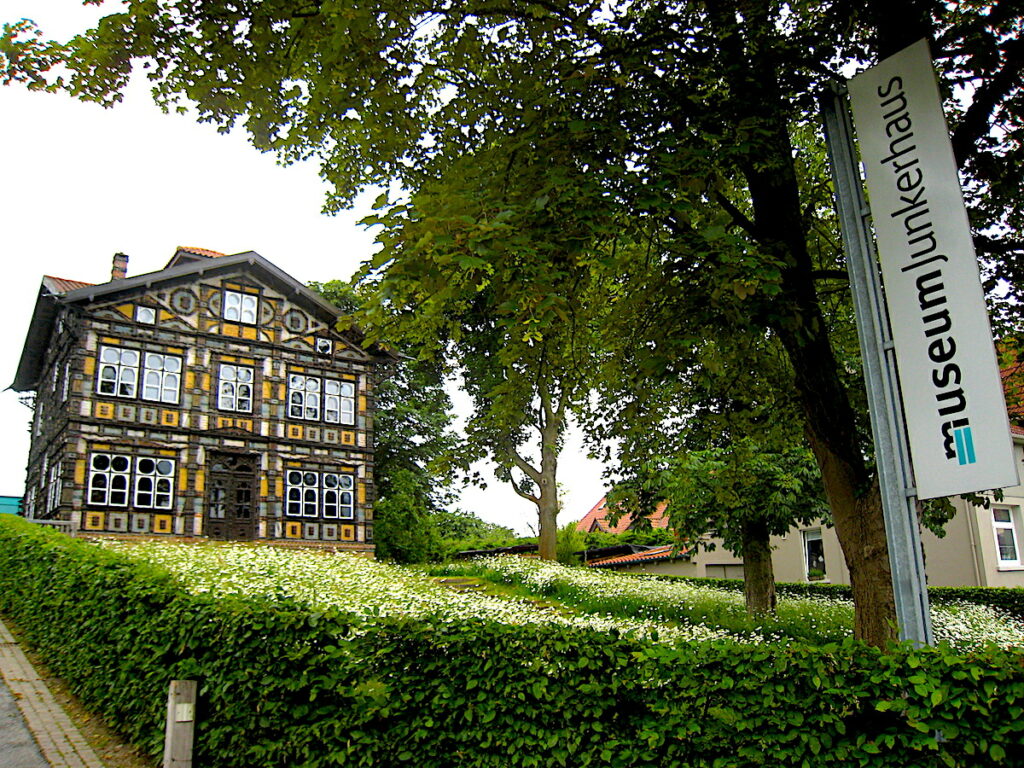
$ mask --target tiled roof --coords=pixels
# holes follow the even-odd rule
[[[608,517],[610,512],[606,505],[606,498],[602,498],[577,524],[577,531],[587,533],[597,530],[610,533],[622,533],[630,529],[634,522],[633,516],[629,514],[621,514],[614,526],[609,522]],[[663,529],[668,527],[668,520],[665,514],[667,502],[660,502],[649,519],[652,528]]]
[[[588,566],[597,568],[610,567],[675,559],[688,559],[690,555],[690,549],[677,549],[672,545],[665,545],[626,555],[589,562]]]
[[[48,291],[54,294],[62,294],[72,290],[93,285],[92,283],[84,282],[44,275],[43,282]]]
[[[1024,427],[1019,426],[1011,424],[1010,429],[1012,435],[1024,437]]]
[[[191,254],[215,258],[226,255],[226,254],[207,249],[188,246],[178,246],[176,250],[179,252],[184,251]]]

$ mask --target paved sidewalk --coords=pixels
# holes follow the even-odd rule
[[[0,621],[0,701],[0,763],[6,768],[104,768],[103,764],[45,686],[5,625]]]

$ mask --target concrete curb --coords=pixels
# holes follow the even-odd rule
[[[81,734],[56,701],[23,652],[5,625],[0,620],[0,672],[12,693],[30,731],[35,738],[44,757],[52,768],[104,768],[103,764]]]

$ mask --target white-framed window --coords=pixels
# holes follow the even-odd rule
[[[221,364],[219,371],[218,409],[248,413],[252,412],[254,371],[252,367],[229,364]]]
[[[330,355],[333,350],[333,343],[331,339],[321,337],[316,339],[316,350],[319,355]]]
[[[171,509],[173,504],[173,488],[175,468],[175,460],[158,456],[132,456],[114,453],[98,452],[90,456],[87,500],[90,506],[117,507],[128,507],[130,502],[135,508],[148,509]]]
[[[71,377],[71,372],[70,361],[64,363],[62,390],[61,398],[62,402],[66,402],[68,399],[70,389]]]
[[[97,394],[128,398],[140,397],[139,386],[140,374],[142,381],[141,399],[166,403],[177,403],[179,399],[182,369],[182,360],[181,356],[149,352],[143,353],[136,349],[115,347],[100,347]]]
[[[355,385],[351,382],[298,374],[289,374],[288,413],[289,418],[307,420],[313,420],[339,424],[355,424]]]
[[[808,581],[819,581],[826,578],[827,574],[821,528],[802,530],[802,536],[805,576]]]
[[[174,461],[170,458],[141,456],[136,458],[135,465],[134,490],[134,506],[138,508],[165,509],[170,509],[172,505],[173,493]]]
[[[320,517],[332,519],[352,519],[354,515],[355,476],[349,473],[321,472],[310,470],[288,469],[286,475],[286,496],[285,511],[288,516],[297,517]]]
[[[135,310],[135,320],[140,323],[152,325],[156,323],[156,309],[152,307],[136,305]]]
[[[309,420],[320,420],[321,391],[321,378],[297,374],[289,374],[289,383],[288,414],[290,418]]]
[[[991,510],[997,555],[998,566],[1021,566],[1020,548],[1017,525],[1020,512],[1014,508],[1002,506],[993,506]]]
[[[58,460],[50,465],[47,490],[46,513],[52,513],[59,505],[62,494],[62,463]]]
[[[328,379],[324,379],[324,421],[331,423],[348,424],[354,424],[355,386],[350,382]]]
[[[131,464],[128,456],[119,454],[95,453],[90,458],[90,466],[88,490],[88,504],[95,506],[127,507],[129,499],[129,491]]]
[[[178,403],[182,366],[182,360],[179,356],[147,352],[145,356],[144,373],[144,382],[142,399],[167,403]]]
[[[101,347],[100,351],[97,390],[99,394],[132,398],[136,396],[141,358],[138,350],[113,347]]]
[[[223,307],[223,316],[225,320],[249,324],[256,324],[258,313],[258,295],[225,290],[224,294]]]

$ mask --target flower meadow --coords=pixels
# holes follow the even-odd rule
[[[671,643],[729,638],[751,642],[782,642],[790,638],[816,642],[838,642],[851,634],[854,608],[849,601],[832,597],[779,598],[778,615],[756,623],[746,615],[742,593],[684,580],[669,580],[576,567],[511,556],[494,557],[444,566],[434,572],[480,576],[495,582],[519,585],[535,595],[552,597],[570,609],[563,612],[539,605],[528,599],[452,590],[419,571],[348,554],[241,544],[181,544],[161,542],[127,543],[107,541],[102,545],[168,570],[191,592],[295,600],[318,609],[336,609],[366,617],[381,616],[432,617],[449,621],[490,621],[508,625],[563,625],[632,634]],[[1005,648],[1024,646],[1024,623],[991,607],[962,603],[931,607],[935,638],[958,650],[968,650],[992,643]]]
[[[816,642],[838,642],[852,634],[853,604],[848,600],[823,596],[795,598],[779,597],[776,615],[756,623],[746,615],[742,591],[727,591],[691,580],[672,580],[577,567],[514,557],[482,558],[465,565],[455,564],[445,567],[448,572],[478,573],[502,582],[521,585],[540,595],[546,595],[582,610],[600,610],[616,616],[641,618],[654,622],[671,622],[712,627],[741,636],[777,641],[790,637]],[[946,642],[956,650],[969,650],[992,643],[1004,648],[1024,646],[1024,622],[992,607],[962,602],[949,605],[933,605],[930,610],[936,642]]]
[[[155,541],[136,543],[105,541],[101,545],[170,571],[192,594],[232,595],[297,600],[317,609],[336,609],[366,617],[383,616],[431,617],[451,621],[490,621],[512,625],[574,625],[600,631],[614,631],[676,642],[730,637],[727,631],[702,625],[672,624],[639,618],[593,613],[566,613],[536,605],[530,600],[456,591],[417,571],[349,554],[242,544],[180,544]]]

